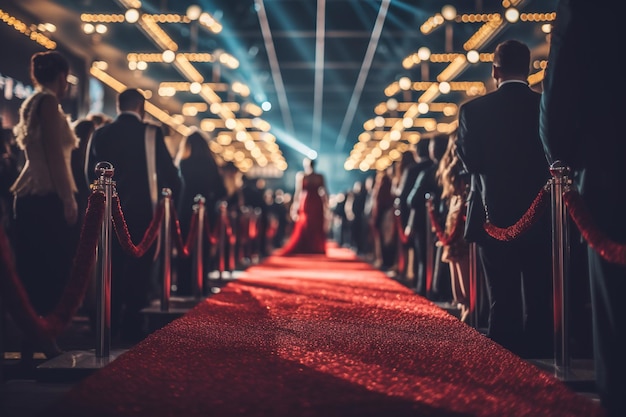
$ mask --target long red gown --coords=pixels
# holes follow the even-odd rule
[[[302,180],[302,188],[300,198],[300,204],[298,208],[298,217],[288,242],[281,248],[276,251],[276,255],[311,254],[325,254],[326,239],[325,222],[325,208],[324,199],[322,196],[325,191],[323,177],[319,174],[310,174],[304,176]]]

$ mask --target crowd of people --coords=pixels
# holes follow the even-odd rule
[[[495,47],[492,73],[497,88],[460,106],[456,131],[422,138],[402,158],[387,168],[354,183],[350,189],[330,195],[323,175],[315,171],[315,161],[306,159],[292,195],[284,190],[267,188],[262,180],[249,179],[232,163],[218,164],[209,148],[210,138],[198,129],[182,140],[174,156],[167,148],[163,128],[146,121],[144,94],[132,87],[118,94],[116,118],[92,115],[70,124],[59,103],[67,90],[68,61],[56,51],[34,54],[30,70],[36,92],[23,102],[13,136],[3,131],[1,224],[9,231],[19,275],[35,312],[45,316],[57,303],[69,276],[91,183],[97,179],[96,162],[109,161],[114,167],[117,192],[132,241],[140,241],[155,213],[159,189],[171,189],[183,236],[190,233],[192,209],[199,195],[205,198],[209,228],[214,227],[224,206],[230,219],[238,219],[244,211],[248,222],[254,218],[257,246],[235,260],[244,263],[270,255],[326,254],[326,240],[333,240],[430,299],[450,301],[459,307],[461,320],[467,321],[470,313],[470,244],[476,244],[484,291],[485,335],[523,358],[551,358],[554,352],[551,228],[549,211],[539,216],[528,230],[513,240],[502,241],[484,232],[470,237],[466,230],[480,229],[484,220],[504,229],[521,218],[550,179],[550,163],[561,160],[574,169],[584,198],[602,231],[613,240],[624,243],[624,217],[620,215],[619,191],[626,182],[619,158],[626,154],[614,131],[598,131],[598,124],[584,124],[592,118],[572,119],[572,114],[582,113],[583,100],[601,100],[597,88],[585,90],[581,81],[592,69],[575,63],[578,43],[593,42],[593,47],[610,49],[605,40],[580,22],[581,6],[575,1],[560,1],[543,93],[529,88],[530,48],[517,40],[506,40]],[[624,266],[607,261],[592,247],[588,253],[590,295],[593,317],[593,349],[599,393],[610,417],[624,413],[625,359],[614,340],[624,333],[624,316],[618,312],[625,283]],[[128,254],[113,238],[111,316],[112,336],[134,342],[146,335],[140,312],[159,291],[154,247],[139,259]],[[176,292],[191,296],[191,261],[181,258],[176,261]],[[473,193],[483,218],[466,218],[467,203]],[[208,241],[201,256],[207,268],[215,268],[214,249]],[[24,338],[21,357],[32,361],[34,342]],[[48,357],[59,354],[58,346],[44,346]],[[591,136],[602,142],[603,147],[585,146]],[[583,309],[585,298],[572,308]],[[609,109],[617,114],[618,104]],[[581,97],[570,92],[578,88]],[[585,293],[585,284],[576,288]]]
[[[164,189],[170,190],[182,236],[189,236],[194,203],[202,196],[206,209],[207,230],[214,230],[220,218],[220,208],[225,204],[238,242],[224,255],[235,259],[237,269],[247,265],[253,256],[258,260],[283,244],[290,231],[290,194],[283,191],[266,189],[261,182],[246,177],[232,162],[219,165],[209,147],[210,139],[204,132],[194,129],[178,143],[178,149],[171,152],[166,143],[167,128],[148,119],[145,110],[145,96],[139,89],[128,88],[117,95],[117,114],[113,117],[93,113],[72,122],[64,112],[61,103],[68,89],[69,62],[62,54],[54,51],[34,54],[30,63],[31,78],[35,88],[34,93],[21,105],[19,122],[13,129],[3,129],[2,147],[0,219],[13,249],[17,272],[31,304],[37,314],[43,316],[51,312],[60,300],[70,276],[93,183],[99,180],[101,173],[95,166],[104,160],[112,165],[116,193],[132,243],[139,243],[152,222]],[[141,257],[128,252],[119,238],[111,239],[111,339],[126,343],[135,343],[147,334],[146,322],[141,311],[161,294],[162,265],[157,260],[159,244],[153,244]],[[172,291],[181,296],[193,295],[192,259],[174,254]],[[25,336],[22,342],[21,356],[24,367],[33,366],[33,352],[42,350],[49,359],[62,352],[55,343],[43,346]],[[95,283],[93,281],[81,307],[91,320],[92,329],[97,326]],[[206,272],[216,269],[215,245],[205,232],[202,257]],[[253,217],[257,230],[257,246],[252,248],[241,243],[248,235],[238,223],[244,216],[249,223]]]

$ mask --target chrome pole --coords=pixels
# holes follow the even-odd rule
[[[219,263],[218,267],[219,275],[219,279],[222,280],[223,276],[226,266],[227,259],[226,248],[226,224],[228,220],[228,213],[227,211],[228,205],[226,202],[222,202],[219,207],[220,211],[220,219],[219,238],[218,242],[219,248]]]
[[[195,298],[201,298],[204,293],[204,270],[203,266],[204,256],[204,250],[203,246],[204,240],[205,201],[205,198],[199,194],[195,196],[193,209],[196,214],[198,219],[197,224],[197,232],[195,250],[193,254],[194,260],[193,267],[194,284],[193,291]]]
[[[478,252],[477,245],[474,241],[469,244],[469,289],[470,311],[470,319],[472,327],[477,328],[479,327],[478,288]]]
[[[426,289],[426,295],[428,299],[432,295],[430,291],[433,291],[433,282],[434,278],[433,274],[434,270],[434,256],[435,242],[433,238],[432,227],[433,226],[430,218],[428,206],[428,201],[433,201],[433,196],[429,193],[425,193],[426,209],[425,223],[426,248],[425,273],[426,283],[425,281]]]
[[[102,358],[110,356],[111,336],[111,244],[112,220],[112,200],[114,193],[114,187],[115,183],[112,179],[115,170],[110,162],[99,162],[95,168],[95,172],[99,175],[99,179],[95,181],[94,191],[102,191],[105,196],[105,200],[104,215],[101,227],[101,231],[98,249],[99,254],[98,258],[100,275],[96,281],[96,357]]]
[[[160,311],[169,311],[171,286],[171,256],[172,252],[171,247],[171,206],[172,190],[165,188],[161,191],[165,201],[164,204],[163,235],[163,281]]]
[[[553,294],[554,338],[554,366],[556,372],[569,373],[570,363],[568,340],[568,294],[567,281],[569,274],[568,268],[569,260],[569,232],[566,208],[563,199],[563,193],[569,185],[568,173],[569,168],[557,160],[551,165],[550,170],[552,177],[551,183],[552,217]]]

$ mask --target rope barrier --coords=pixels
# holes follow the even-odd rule
[[[184,244],[183,245],[182,232],[180,226],[180,222],[173,202],[171,202],[172,222],[172,228],[176,236],[174,236],[176,247],[180,256],[185,258],[190,256],[192,250],[196,245],[198,219],[198,212],[194,210],[192,216],[188,234]]]
[[[399,237],[402,244],[405,245],[409,244],[409,243],[412,238],[412,233],[408,234],[404,233],[404,228],[401,221],[401,212],[399,209],[395,209],[397,210],[394,210],[394,218],[397,231]]]
[[[529,208],[516,223],[511,226],[505,228],[501,228],[492,224],[488,220],[484,225],[485,231],[492,237],[501,241],[512,241],[528,230],[543,212],[547,206],[547,202],[549,201],[548,185],[545,185],[540,191]]]
[[[142,240],[138,245],[133,244],[121,207],[118,196],[114,196],[113,212],[112,212],[115,229],[118,240],[125,251],[135,257],[140,257],[144,255],[156,239],[164,216],[164,199],[157,206],[151,223],[145,232]]]
[[[626,245],[618,243],[614,241],[598,228],[593,219],[580,194],[573,190],[563,192],[563,197],[571,217],[584,238],[590,246],[604,259],[609,262],[621,265],[626,265]]]
[[[435,229],[435,233],[440,244],[444,246],[448,245],[460,238],[462,238],[463,227],[461,226],[464,224],[466,215],[465,210],[456,217],[454,226],[450,234],[446,234],[437,218],[431,198],[427,202],[428,213],[431,219],[431,223]],[[467,207],[466,206],[463,201],[463,207]]]
[[[91,276],[95,267],[96,249],[100,231],[100,227],[104,214],[104,195],[100,193],[93,193],[89,198],[76,255],[75,255],[70,277],[62,295],[54,310],[45,317],[39,316],[31,304],[16,269],[10,243],[2,227],[0,230],[0,282],[1,294],[9,312],[18,326],[27,336],[36,341],[49,341],[58,336],[67,325],[75,314],[82,302]]]
[[[103,192],[95,192],[90,195],[78,246],[68,283],[55,309],[45,317],[39,316],[31,305],[26,292],[18,276],[14,262],[11,245],[3,229],[0,228],[0,286],[2,296],[10,314],[23,332],[35,341],[48,341],[58,336],[76,313],[82,302],[96,263],[96,250],[104,214],[105,197]],[[588,244],[609,262],[626,265],[626,245],[615,242],[599,229],[595,223],[579,193],[573,190],[568,190],[562,195],[573,220]],[[158,205],[151,223],[144,234],[142,241],[137,245],[133,245],[118,198],[114,196],[113,220],[118,238],[123,248],[134,256],[141,257],[156,240],[164,213],[163,201]],[[487,222],[483,225],[488,234],[499,240],[511,241],[529,229],[548,204],[548,186],[545,186],[539,193],[529,208],[515,224],[506,228],[501,228]],[[234,245],[237,241],[225,206],[212,231],[207,221],[204,229],[211,244],[220,243]],[[438,239],[443,244],[449,244],[460,236],[465,215],[459,215],[450,235],[445,233],[436,218],[432,202],[427,200],[428,211]],[[187,257],[190,253],[197,235],[197,227],[198,217],[196,212],[191,220],[190,232],[183,246],[179,220],[175,216],[174,226],[179,250]],[[395,213],[396,222],[401,240],[405,243],[409,237],[402,229],[399,216]],[[225,253],[220,251],[220,267],[223,271]],[[229,253],[229,257],[233,257],[234,253]],[[222,237],[220,231],[225,232]]]

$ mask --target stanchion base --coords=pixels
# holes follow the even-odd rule
[[[108,356],[101,357],[96,355],[95,350],[79,351],[69,351],[64,353],[37,366],[36,371],[36,377],[38,381],[47,382],[73,382],[82,379],[109,364],[126,350],[119,349],[110,351]]]
[[[527,361],[552,374],[576,391],[595,392],[595,373],[593,360],[589,359],[574,359],[570,360],[569,367],[562,367],[556,366],[553,359],[530,359]]]
[[[169,301],[169,307],[165,309],[161,309],[161,300],[156,300],[148,307],[143,309],[141,312],[144,316],[147,323],[148,332],[151,333],[163,327],[172,321],[182,316],[203,300],[203,298],[187,297],[171,297]]]

